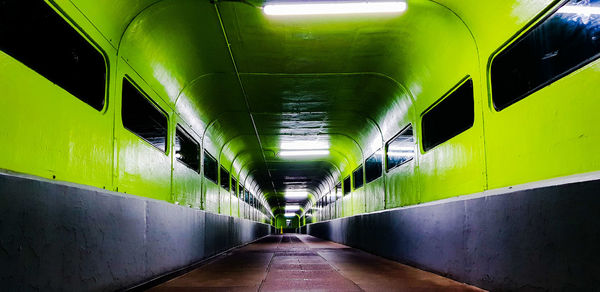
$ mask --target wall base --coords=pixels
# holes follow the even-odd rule
[[[369,252],[493,291],[517,290],[522,291],[591,291],[600,288],[600,194],[600,180],[595,180],[507,192],[497,195],[474,197],[431,204],[427,204],[332,220],[308,225],[308,234],[362,249]]]
[[[0,263],[0,286],[7,291],[35,290],[60,291],[116,290],[126,288],[192,264],[231,248],[254,240],[270,233],[269,225],[206,212],[160,201],[131,196],[68,183],[62,183],[36,178],[0,173]]]

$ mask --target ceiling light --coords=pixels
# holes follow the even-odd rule
[[[285,212],[284,217],[294,217],[298,214],[294,213],[286,213]]]
[[[304,199],[308,197],[308,192],[304,191],[287,191],[284,196],[284,198],[289,199]]]
[[[347,14],[370,13],[396,13],[406,11],[406,3],[397,1],[393,2],[365,2],[345,2],[337,3],[333,2],[325,3],[311,2],[313,3],[273,4],[264,5],[263,10],[266,15],[312,15],[335,14]]]
[[[562,7],[556,12],[564,14],[581,14],[585,15],[600,14],[600,7],[596,6],[573,5],[572,5],[566,5]]]
[[[281,142],[280,149],[283,150],[322,150],[329,149],[330,145],[329,145],[328,141],[311,140],[298,140],[296,141],[285,141]]]
[[[322,156],[329,155],[329,150],[284,150],[279,152],[279,156],[282,157],[289,157],[308,156]]]
[[[300,210],[300,206],[298,205],[286,205],[285,207],[285,211],[296,211]]]

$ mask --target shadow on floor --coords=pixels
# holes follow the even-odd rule
[[[222,255],[194,270],[151,289],[148,291],[356,291],[483,291],[483,290],[414,268],[336,243],[301,234],[285,234],[266,237],[256,242]]]

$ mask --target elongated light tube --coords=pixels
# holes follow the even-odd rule
[[[313,15],[336,14],[353,14],[376,13],[397,13],[405,11],[407,6],[405,2],[394,1],[396,2],[345,2],[337,3],[333,2],[325,3],[315,3],[271,4],[265,5],[263,8],[264,13],[268,15]]]
[[[310,140],[299,140],[295,141],[285,141],[280,144],[280,149],[283,150],[321,150],[328,149],[330,145],[328,141]]]
[[[296,211],[300,210],[300,206],[298,205],[286,205],[285,207],[285,211]]]
[[[286,191],[284,195],[284,198],[289,199],[306,199],[308,196],[308,192],[304,191]]]
[[[596,15],[600,14],[600,7],[598,6],[594,6],[574,5],[566,5],[562,7],[556,12],[566,14],[575,14],[592,15]]]
[[[294,213],[284,213],[284,217],[289,217],[287,218],[292,217],[294,217],[298,214]]]
[[[284,157],[289,157],[308,156],[322,156],[329,155],[329,150],[285,150],[279,152],[279,156]]]

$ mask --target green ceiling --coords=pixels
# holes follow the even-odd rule
[[[260,0],[251,2],[194,0],[103,0],[102,6],[95,0],[71,0],[75,5],[93,22],[119,53],[155,91],[175,108],[197,132],[207,134],[202,144],[241,180],[252,177],[272,207],[285,204],[281,194],[287,187],[306,188],[318,193],[330,188],[396,133],[404,116],[420,114],[412,111],[426,108],[464,75],[447,65],[447,60],[485,66],[487,56],[551,1],[532,1],[418,0],[408,1],[407,12],[391,15],[357,15],[282,17],[267,17],[262,13]],[[284,159],[277,156],[280,142],[299,139],[321,139],[331,143],[331,155],[315,160]]]

